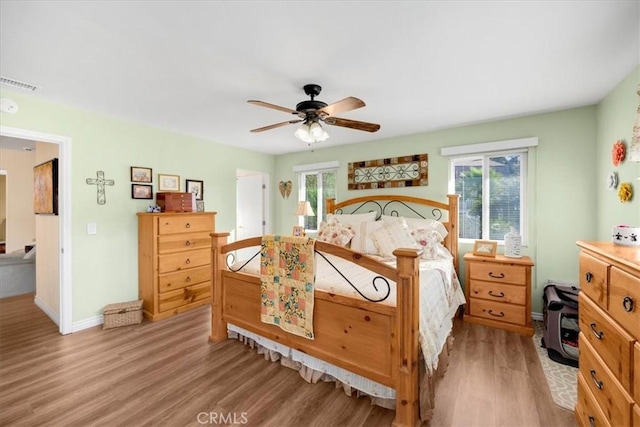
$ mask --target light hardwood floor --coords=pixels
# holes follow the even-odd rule
[[[255,426],[390,426],[394,412],[370,405],[368,399],[349,397],[329,383],[309,385],[294,371],[268,361],[234,339],[215,345],[208,342],[210,308],[206,306],[163,321],[107,330],[97,327],[66,336],[59,335],[56,327],[33,303],[33,294],[0,300],[0,426],[18,425],[31,426],[178,426],[234,423]],[[436,411],[431,426],[575,426],[573,414],[556,406],[552,401],[531,338],[467,323],[456,323],[456,340],[449,368],[436,393]]]

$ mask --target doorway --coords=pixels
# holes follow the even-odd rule
[[[251,237],[261,236],[269,230],[268,217],[268,181],[269,175],[261,172],[238,170],[236,174],[236,224],[235,241]],[[245,259],[246,255],[256,250],[248,249],[239,251],[236,255],[238,259]]]
[[[57,247],[59,251],[58,264],[59,302],[58,313],[47,312],[46,308],[42,309],[58,325],[60,334],[68,334],[73,332],[72,315],[71,253],[71,166],[70,162],[71,154],[71,137],[49,134],[23,129],[0,126],[0,135],[17,139],[36,141],[58,145],[59,170],[59,189],[58,200],[59,206]]]

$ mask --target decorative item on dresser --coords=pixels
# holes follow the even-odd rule
[[[580,284],[580,349],[578,381],[578,402],[574,413],[581,427],[597,425],[623,427],[640,427],[640,306],[640,247],[615,245],[611,242],[579,242]]]
[[[534,332],[531,317],[531,268],[535,265],[529,257],[511,258],[496,254],[495,258],[468,253],[463,256],[466,264],[465,287],[465,296],[467,301],[464,317],[465,321],[503,329],[531,336]]]
[[[158,192],[156,195],[156,204],[160,207],[162,212],[196,212],[196,197],[195,193],[183,192]]]
[[[144,300],[143,313],[146,318],[152,321],[159,320],[202,305],[211,303],[212,289],[211,250],[211,234],[215,229],[215,212],[199,212],[195,213],[138,213],[139,293],[139,298]]]

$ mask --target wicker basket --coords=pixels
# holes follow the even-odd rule
[[[140,324],[142,321],[142,312],[143,300],[136,301],[133,301],[120,303],[110,304],[106,306],[103,312],[104,321],[103,329],[106,329],[136,324]]]

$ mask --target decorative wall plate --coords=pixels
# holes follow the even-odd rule
[[[616,172],[610,172],[607,177],[607,189],[611,190],[615,190],[617,188],[618,182],[618,177]]]

